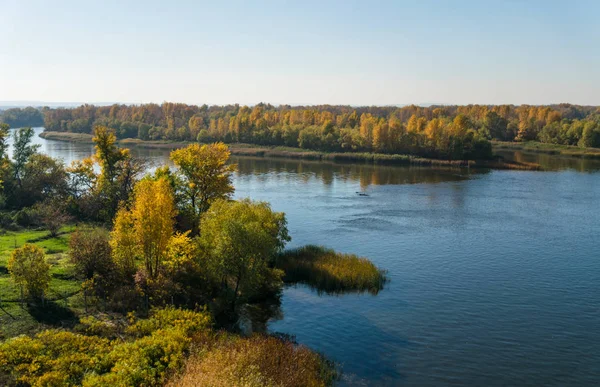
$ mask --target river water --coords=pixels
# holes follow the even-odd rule
[[[496,171],[480,172],[407,167],[391,167],[258,158],[233,158],[239,167],[234,177],[236,196],[269,201],[275,210],[287,213],[293,247],[311,243],[365,256],[389,272],[391,282],[377,295],[322,296],[304,286],[285,288],[280,309],[267,324],[269,330],[295,335],[298,342],[307,345],[339,363],[343,371],[341,385],[439,386],[444,385],[495,386],[520,385],[589,386],[600,385],[600,162],[516,153],[504,153],[509,158],[540,162],[553,171]],[[36,139],[44,153],[69,161],[91,155],[93,146]],[[169,152],[138,149],[133,153],[157,163],[165,162]],[[370,196],[359,196],[355,192],[366,192]]]

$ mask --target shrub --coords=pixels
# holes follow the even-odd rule
[[[69,247],[70,258],[75,267],[78,274],[85,279],[90,279],[97,275],[101,277],[106,277],[110,272],[114,270],[114,264],[111,255],[111,250],[108,237],[108,233],[102,229],[87,229],[83,230],[78,228],[71,236]]]
[[[47,289],[50,282],[49,265],[45,260],[44,250],[35,245],[30,244],[26,244],[19,248],[14,250],[8,262],[8,269],[15,284],[26,290],[28,296],[36,298],[42,297]]]
[[[151,318],[143,320],[131,319],[130,326],[118,334],[119,324],[103,322],[95,318],[82,318],[80,329],[84,334],[55,329],[42,332],[32,338],[23,336],[11,339],[0,345],[0,381],[6,384],[41,386],[72,386],[76,385],[91,386],[161,386],[168,375],[180,369],[187,355],[193,335],[210,326],[210,318],[207,313],[180,310],[170,308],[152,312]],[[118,338],[111,341],[110,336]]]

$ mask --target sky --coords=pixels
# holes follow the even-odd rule
[[[600,106],[600,0],[543,1],[531,0],[430,1],[352,1],[305,1],[89,0],[0,0],[0,101],[159,103],[165,101],[199,104],[223,104],[236,103],[381,105],[422,104],[547,104],[565,102]]]

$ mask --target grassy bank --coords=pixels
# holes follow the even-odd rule
[[[494,160],[447,160],[424,158],[410,155],[355,152],[321,152],[281,146],[263,146],[248,144],[233,143],[228,145],[232,155],[313,160],[320,160],[338,162],[345,162],[368,163],[386,165],[406,165],[440,167],[465,168],[502,169],[527,170],[541,170],[539,164],[508,161],[500,159]],[[187,146],[190,142],[150,141],[145,141],[137,139],[124,139],[119,141],[120,145],[126,147],[136,147],[154,149],[164,149],[168,150],[181,148]],[[85,143],[93,143],[91,134],[59,132],[43,132],[40,136],[45,139]]]
[[[375,295],[382,289],[387,279],[384,272],[378,268],[369,260],[355,255],[338,253],[330,249],[318,246],[309,245],[297,249],[289,250],[281,254],[277,260],[277,267],[285,272],[284,283],[305,283],[320,292],[332,294],[339,294],[353,292],[368,292]]]
[[[503,150],[519,150],[534,153],[540,153],[563,156],[570,157],[589,158],[600,159],[600,148],[582,148],[575,146],[564,145],[535,142],[509,142],[493,141],[492,143],[494,151]]]
[[[5,232],[0,235],[0,339],[24,333],[29,333],[53,326],[69,326],[76,320],[76,311],[79,305],[80,282],[75,277],[67,255],[68,243],[73,227],[67,227],[62,229],[58,237],[49,239],[47,231],[34,231],[28,230],[17,232]],[[21,303],[20,290],[11,280],[7,267],[8,261],[13,250],[24,245],[25,243],[34,244],[45,250],[47,261],[50,265],[50,271],[51,279],[45,305],[38,305]]]

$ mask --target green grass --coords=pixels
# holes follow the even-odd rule
[[[0,232],[0,306],[4,309],[0,309],[0,338],[14,336],[18,334],[32,332],[55,325],[67,323],[75,314],[71,307],[78,305],[78,293],[80,289],[80,282],[75,278],[73,269],[67,254],[70,235],[74,229],[73,225],[62,229],[58,237],[50,238],[47,231],[29,230]],[[22,305],[20,301],[20,289],[12,282],[7,267],[9,259],[13,250],[24,245],[26,243],[34,244],[45,249],[47,262],[51,265],[50,271],[51,279],[46,296],[48,300],[44,306],[36,305]]]
[[[285,272],[284,279],[285,283],[303,283],[308,285],[320,292],[331,294],[340,294],[352,292],[368,292],[375,295],[382,290],[387,279],[384,271],[378,268],[368,259],[349,254],[338,253],[332,250],[319,246],[309,245],[297,249],[289,250],[280,255],[277,260],[277,267]]]

